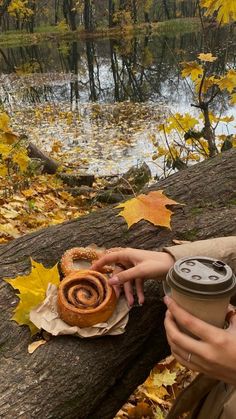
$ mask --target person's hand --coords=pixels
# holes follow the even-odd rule
[[[113,275],[109,280],[109,283],[114,286],[117,296],[120,292],[120,288],[124,285],[124,291],[129,304],[131,307],[134,301],[132,283],[130,282],[134,280],[139,304],[143,304],[144,300],[143,283],[144,280],[149,278],[156,279],[163,279],[171,266],[174,264],[175,260],[170,254],[163,252],[159,252],[140,250],[138,249],[126,248],[117,251],[113,251],[104,255],[97,261],[93,263],[91,269],[101,271],[104,266],[114,264],[116,265]]]
[[[163,297],[168,308],[165,319],[165,325],[168,341],[173,354],[179,363],[189,368],[205,374],[213,378],[219,379],[226,383],[236,385],[236,315],[232,315],[229,319],[229,327],[226,329],[221,329],[213,326],[189,314],[178,305],[169,297]],[[181,331],[178,325],[190,332],[201,340],[191,337]]]

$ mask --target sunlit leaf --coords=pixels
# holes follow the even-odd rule
[[[236,93],[232,93],[234,94],[231,94],[231,102],[232,104],[236,104]]]
[[[205,15],[208,16],[216,16],[217,21],[224,24],[228,23],[231,21],[236,21],[236,4],[235,0],[200,0],[200,5],[202,8],[206,8]]]
[[[0,114],[0,130],[4,132],[7,132],[9,129],[10,118],[9,117],[5,112],[1,113]]]
[[[218,58],[214,56],[210,53],[200,53],[198,56],[199,60],[207,62],[212,62],[216,60]]]
[[[26,171],[28,164],[30,160],[27,154],[26,150],[21,150],[23,151],[18,151],[18,152],[14,154],[13,158],[13,162],[17,164],[22,172]]]
[[[8,172],[8,171],[6,166],[2,164],[0,164],[0,177],[4,177],[7,176]]]
[[[203,75],[203,68],[200,64],[195,61],[190,61],[192,62],[182,62],[181,64],[183,67],[183,69],[181,73],[182,77],[189,77],[194,81]]]
[[[20,233],[19,230],[10,223],[5,223],[7,224],[1,224],[0,227],[0,233],[2,233],[8,235],[13,238],[15,238],[19,237]]]
[[[183,134],[196,127],[199,123],[198,119],[197,119],[188,113],[183,114],[177,113],[175,113],[175,114],[166,119],[165,125],[163,125],[163,124],[159,126],[159,131],[164,130],[167,134],[174,130]],[[160,155],[164,155],[167,153],[163,153],[164,149],[161,149],[162,154]]]
[[[2,145],[0,142],[0,154],[4,159],[9,155],[11,151],[11,147],[8,145],[3,143]]]
[[[158,226],[162,226],[170,228],[170,219],[173,212],[166,208],[166,205],[175,205],[179,204],[175,201],[166,197],[163,193],[163,191],[154,191],[146,195],[142,194],[135,198],[129,200],[125,202],[118,205],[117,208],[123,208],[119,215],[124,217],[129,227],[141,220],[146,220]]]
[[[5,279],[5,281],[11,285],[15,289],[19,291],[19,296],[20,300],[17,306],[14,310],[14,315],[11,320],[15,320],[19,325],[29,325],[32,335],[38,330],[29,319],[29,314],[31,310],[45,299],[47,287],[49,283],[51,283],[57,286],[59,285],[60,279],[56,264],[53,268],[47,269],[41,264],[35,261],[31,260],[32,264],[32,269],[30,275],[19,276],[13,279]]]
[[[166,368],[160,373],[156,373],[154,376],[153,381],[154,385],[161,387],[163,384],[164,386],[173,385],[176,381],[176,372],[170,372],[170,370]]]
[[[217,84],[220,88],[222,90],[226,89],[231,94],[236,87],[236,70],[232,69],[230,69],[225,76],[222,77],[218,80]]]
[[[19,140],[19,137],[13,133],[11,132],[5,132],[0,134],[0,138],[1,142],[3,142],[10,145],[14,144],[15,142]]]

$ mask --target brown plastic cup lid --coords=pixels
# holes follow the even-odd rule
[[[169,271],[166,278],[168,286],[175,289],[180,292],[190,295],[197,295],[208,298],[208,296],[217,297],[231,295],[236,292],[236,279],[230,267],[222,261],[216,259],[198,256],[196,257],[191,257],[179,259]]]

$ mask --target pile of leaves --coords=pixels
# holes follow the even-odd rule
[[[140,419],[144,418],[155,419],[164,419],[168,413],[175,399],[182,390],[195,378],[196,374],[180,365],[172,355],[159,363],[154,367],[146,381],[136,389],[136,390],[130,397],[128,401],[117,414],[114,419]]]

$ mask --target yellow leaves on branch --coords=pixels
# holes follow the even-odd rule
[[[236,4],[235,0],[200,0],[200,5],[201,7],[206,9],[205,14],[207,16],[217,15],[216,16],[216,18],[219,23],[226,24],[232,21],[236,21]]]
[[[129,228],[134,224],[141,220],[146,220],[157,226],[161,226],[165,227],[170,228],[170,219],[173,212],[166,208],[166,205],[177,205],[179,203],[165,196],[162,191],[153,191],[146,195],[142,194],[135,198],[129,200],[125,202],[118,205],[117,208],[124,208],[118,215],[125,218]]]
[[[177,113],[167,118],[166,123],[164,126],[163,124],[158,127],[159,131],[164,131],[168,134],[174,130],[175,130],[183,134],[188,131],[195,128],[199,123],[198,119],[197,119],[188,113],[183,114]]]
[[[42,264],[38,263],[35,261],[31,260],[32,264],[32,269],[30,274],[23,276],[19,276],[13,279],[5,279],[5,282],[9,283],[13,288],[19,291],[19,297],[20,301],[14,311],[14,315],[11,319],[15,321],[20,325],[28,325],[30,329],[32,334],[36,334],[37,330],[36,326],[30,321],[29,316],[30,311],[44,300],[46,296],[46,291],[49,283],[59,286],[60,279],[57,267],[57,265],[50,269],[45,268]]]
[[[206,76],[206,68],[207,67],[203,66],[196,61],[189,62],[182,62],[183,69],[181,73],[182,77],[190,77],[194,84],[198,94],[201,86],[201,93],[205,94],[210,88],[214,86],[218,86],[221,91],[226,90],[231,94],[233,93],[236,87],[236,70],[230,68],[226,73],[226,74],[220,77],[213,74],[209,76]],[[208,63],[215,61],[218,57],[214,57],[211,53],[202,53],[198,55],[199,60]],[[204,67],[205,69],[205,74],[204,71]]]
[[[226,74],[219,79],[217,83],[220,89],[223,90],[225,89],[226,90],[231,94],[236,87],[236,70],[230,69]]]
[[[183,78],[188,77],[189,77],[194,81],[198,79],[203,76],[203,70],[204,72],[202,65],[195,61],[190,61],[192,62],[182,62],[181,64],[183,67],[181,74]]]
[[[207,62],[212,62],[216,60],[217,58],[218,57],[214,57],[211,53],[200,53],[198,56],[199,60]]]
[[[3,177],[7,176],[10,172],[11,169],[14,173],[14,165],[18,164],[17,165],[20,172],[25,172],[28,166],[29,160],[26,148],[20,144],[21,142],[19,137],[12,132],[9,126],[10,120],[9,116],[4,112],[0,113],[0,176]]]

